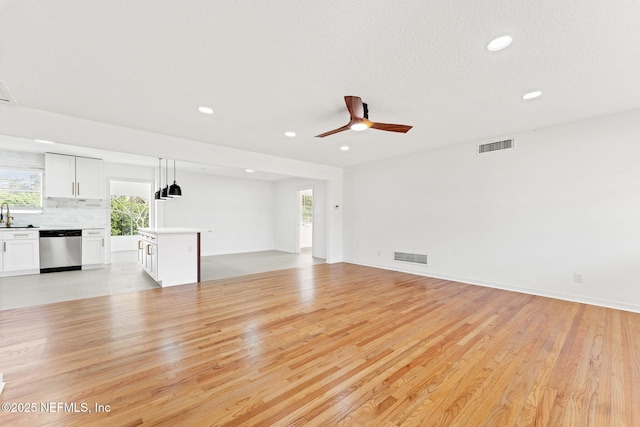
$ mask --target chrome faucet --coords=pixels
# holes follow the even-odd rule
[[[4,201],[0,207],[0,223],[1,223],[5,222],[4,217],[4,207],[6,204],[7,210],[6,227],[10,227],[11,226],[11,222],[14,218],[14,217],[10,215],[9,205],[5,202]]]

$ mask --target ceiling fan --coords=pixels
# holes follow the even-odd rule
[[[368,108],[366,103],[363,103],[361,98],[356,96],[345,96],[345,102],[351,118],[347,124],[339,128],[315,136],[318,137],[325,137],[343,131],[350,130],[361,131],[370,128],[387,131],[405,133],[409,131],[413,126],[394,124],[390,124],[373,122],[368,119]]]

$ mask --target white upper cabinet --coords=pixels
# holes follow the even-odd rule
[[[45,153],[45,184],[44,193],[46,197],[75,197],[75,156],[69,156]]]
[[[45,187],[44,191],[46,197],[72,198],[89,199],[104,199],[104,188],[105,184],[102,160],[98,159],[79,157],[49,153],[45,153]]]
[[[103,165],[102,160],[90,158],[76,157],[75,170],[76,168],[76,197],[80,198],[95,199],[104,199],[103,191],[105,185],[103,177]]]

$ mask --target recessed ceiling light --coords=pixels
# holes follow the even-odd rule
[[[527,93],[521,97],[525,100],[530,100],[538,97],[541,96],[542,92],[538,90],[539,91],[534,91]]]
[[[55,142],[48,140],[39,139],[35,139],[36,142],[47,144],[55,144]]]
[[[246,169],[244,170],[248,173],[253,173],[256,171],[251,169],[250,169]]]
[[[285,134],[285,136],[290,137],[291,137],[291,138],[296,136],[296,133],[292,131],[286,131]]]
[[[348,146],[342,146],[341,145],[340,150],[345,151],[347,151],[351,148]]]
[[[350,128],[355,131],[362,131],[368,129],[368,128],[367,124],[361,122],[359,123],[352,124]]]
[[[507,35],[505,35],[492,40],[487,46],[488,51],[498,51],[504,49],[510,45],[512,41],[512,37]]]
[[[213,114],[213,109],[209,107],[204,106],[200,106],[198,110],[202,113],[207,114]]]

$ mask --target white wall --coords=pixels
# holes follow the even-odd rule
[[[640,310],[640,115],[640,110],[516,135],[516,149],[480,155],[475,154],[475,143],[425,153],[345,170],[345,258],[353,262],[508,289],[636,311]],[[427,253],[430,265],[422,267],[392,261],[392,251]],[[583,275],[583,284],[573,283],[575,272]]]
[[[302,189],[313,188],[313,256],[327,259],[327,245],[328,223],[327,218],[331,208],[328,204],[327,181],[301,178],[293,178],[276,182],[275,187],[276,199],[275,232],[276,239],[275,244],[277,250],[293,253],[298,251],[297,235],[298,219],[298,191]]]
[[[216,176],[178,171],[178,183],[182,190],[183,197],[157,204],[162,212],[162,227],[193,227],[211,231],[201,233],[201,255],[211,255],[270,250],[274,250],[275,199],[274,182]]]

